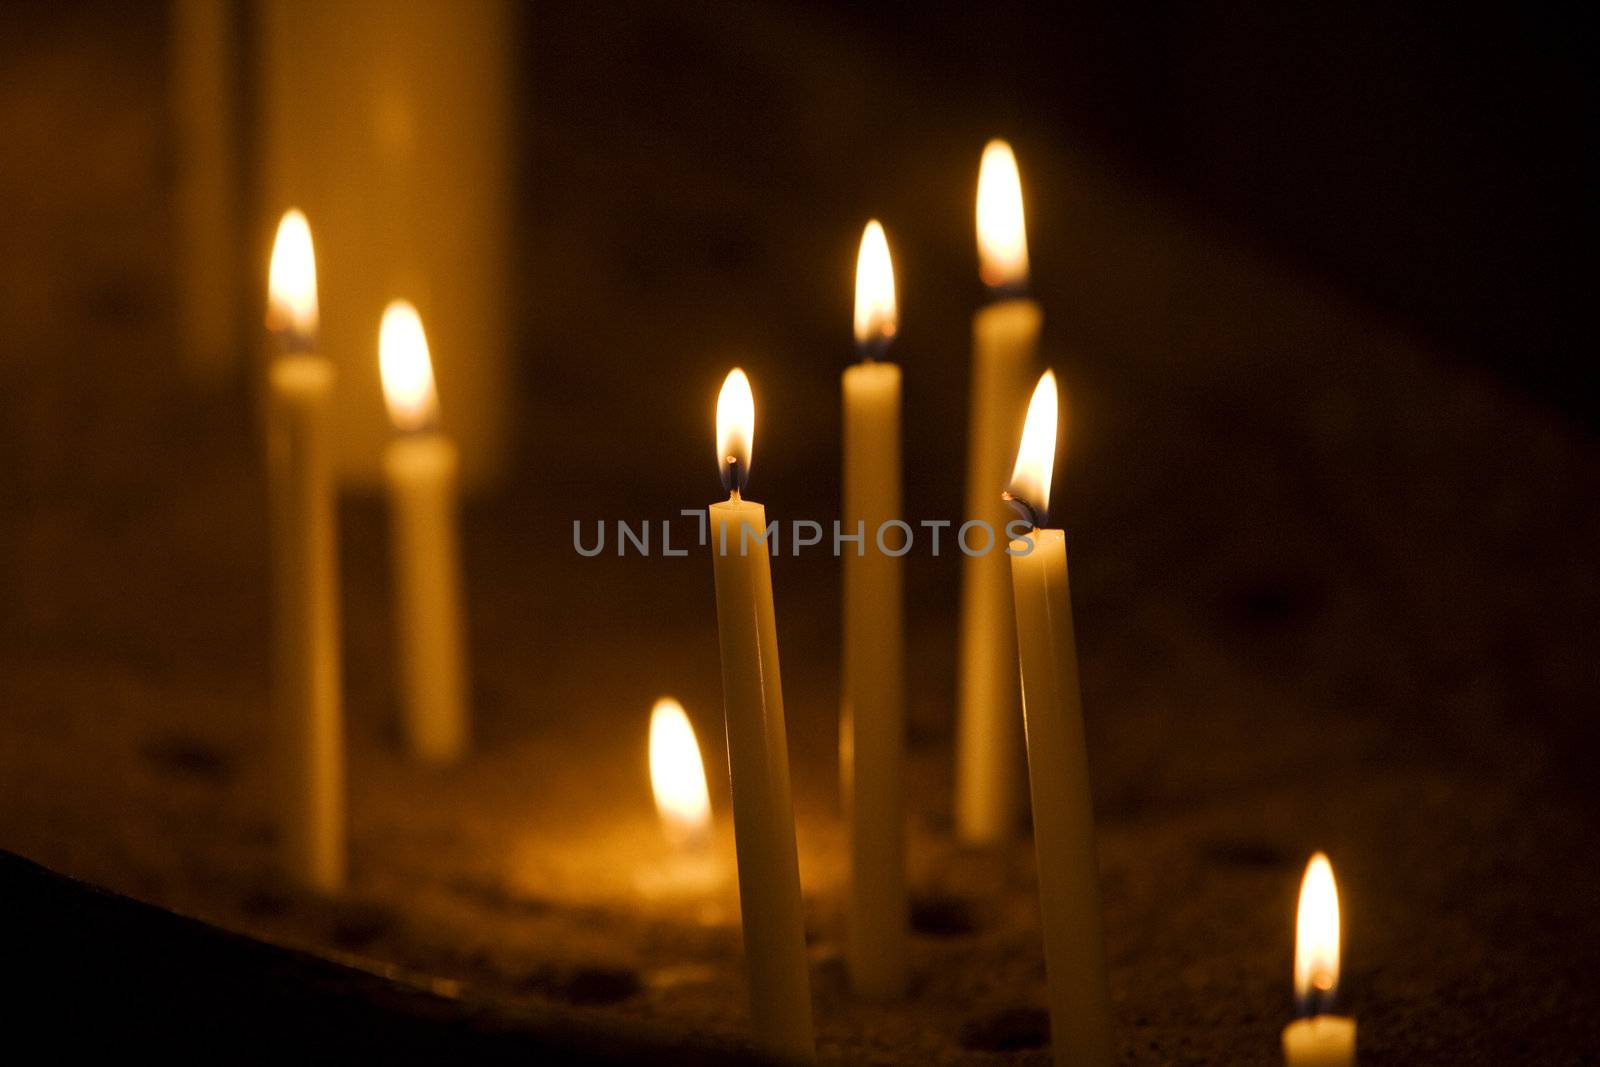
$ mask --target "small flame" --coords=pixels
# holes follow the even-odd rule
[[[735,368],[727,376],[719,394],[716,413],[717,454],[723,486],[732,494],[741,494],[747,485],[753,447],[754,417],[753,397],[749,380],[741,368]]]
[[[1318,852],[1309,861],[1302,883],[1299,897],[1294,972],[1296,1000],[1311,1014],[1317,1014],[1316,1006],[1330,1004],[1337,990],[1340,968],[1340,918],[1337,891],[1331,864],[1324,853]]]
[[[379,336],[379,364],[384,396],[392,421],[402,431],[416,431],[429,428],[437,419],[437,400],[429,347],[420,317],[412,304],[397,299],[389,304],[382,318]]]
[[[291,209],[283,215],[277,230],[270,262],[267,324],[270,331],[283,335],[291,349],[307,348],[314,340],[319,325],[316,267],[311,235],[306,217],[299,209]]]
[[[693,728],[680,702],[664,696],[655,703],[651,717],[649,751],[652,785],[656,804],[666,835],[676,845],[684,845],[704,837],[709,830],[711,818],[710,805],[703,761]]]
[[[867,224],[861,239],[856,270],[854,324],[854,335],[857,346],[870,356],[882,349],[895,336],[898,326],[898,316],[895,281],[889,249],[882,225],[875,218]]]
[[[1034,527],[1042,527],[1047,517],[1058,431],[1058,394],[1054,371],[1046,370],[1038,381],[1029,404],[1012,477],[1004,495],[1007,500],[1018,504]]]
[[[1021,288],[1027,284],[1029,275],[1028,251],[1019,170],[1010,145],[1002,140],[993,140],[985,147],[980,166],[976,215],[981,278],[991,288]]]

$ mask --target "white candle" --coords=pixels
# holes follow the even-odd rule
[[[1296,997],[1302,1017],[1289,1025],[1282,1033],[1282,1044],[1287,1067],[1352,1067],[1355,1062],[1356,1027],[1354,1019],[1335,1015],[1331,1010],[1337,991],[1340,968],[1340,919],[1336,884],[1329,859],[1320,851],[1310,859],[1302,882],[1298,905],[1294,979]]]
[[[1011,529],[1032,527],[1010,545],[1038,879],[1055,1062],[1100,1067],[1115,1061],[1100,905],[1092,807],[1063,531],[1044,528],[1057,441],[1057,393],[1053,372],[1044,372],[1030,402],[1016,464],[1005,496],[1026,516]]]
[[[974,316],[966,518],[987,523],[990,535],[975,527],[965,546],[960,640],[955,824],[960,839],[972,844],[991,844],[1008,838],[1015,829],[1021,801],[1021,731],[1016,673],[1016,643],[1002,533],[1008,516],[993,487],[1004,483],[1028,390],[1042,316],[1037,304],[1026,297],[1028,258],[1019,175],[1010,146],[995,140],[983,152],[977,202],[977,228],[981,274],[994,300]]]
[[[864,360],[843,372],[843,523],[848,532],[861,525],[866,533],[859,552],[846,550],[843,557],[844,597],[842,668],[842,768],[851,837],[851,873],[846,956],[854,989],[866,999],[888,1000],[905,994],[908,944],[902,797],[902,766],[904,737],[902,567],[899,557],[883,550],[902,551],[895,530],[878,533],[889,520],[901,520],[900,367],[880,360],[898,327],[893,267],[883,229],[875,219],[865,228],[858,256],[855,301],[855,340]]]
[[[379,339],[380,371],[390,416],[400,433],[389,445],[383,458],[390,503],[403,731],[412,752],[423,760],[444,764],[458,760],[468,748],[470,733],[460,588],[457,499],[459,459],[454,441],[437,428],[437,401],[429,349],[420,318],[411,304],[397,300],[384,312]]]
[[[285,351],[269,366],[268,447],[273,585],[273,725],[280,843],[286,873],[302,884],[327,893],[341,888],[346,878],[345,780],[337,561],[337,516],[329,430],[335,371],[314,349],[318,314],[315,263],[309,228],[302,213],[290,210],[280,223],[271,260],[268,325],[281,339]]]
[[[768,547],[764,506],[741,499],[750,467],[754,420],[753,399],[748,380],[737,368],[726,378],[717,403],[718,461],[730,499],[709,507],[741,907],[754,1039],[765,1054],[785,1062],[811,1062],[815,1056],[809,982]]]

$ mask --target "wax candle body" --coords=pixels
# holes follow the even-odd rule
[[[767,529],[763,505],[734,499],[709,507],[741,909],[754,1035],[763,1052],[784,1062],[811,1062],[815,1056],[804,929],[768,547],[760,539]]]
[[[439,431],[404,434],[389,444],[384,463],[390,503],[404,730],[411,752],[427,761],[450,762],[459,759],[468,748],[470,733],[460,591],[457,496],[458,454],[454,443]]]
[[[1016,673],[1016,640],[1004,550],[1007,513],[993,487],[1006,484],[1032,382],[1032,368],[1042,316],[1036,302],[1015,298],[990,305],[975,315],[968,461],[966,518],[988,523],[994,539],[986,553],[964,558],[959,673],[956,821],[959,837],[971,844],[988,844],[1008,838],[1015,828],[1021,800],[1021,731]],[[987,535],[974,529],[966,547],[975,552],[985,547]]]
[[[277,762],[279,831],[286,870],[296,881],[322,891],[334,891],[344,884],[346,863],[345,786],[338,596],[336,504],[329,422],[335,372],[327,361],[315,355],[291,355],[274,360],[269,371],[269,463],[274,586],[274,734]]]
[[[850,367],[843,375],[843,520],[847,532],[864,523],[865,537],[859,554],[847,545],[844,551],[843,688],[844,774],[851,839],[851,886],[846,955],[854,988],[868,999],[892,999],[905,993],[908,936],[902,798],[902,768],[904,735],[902,570],[900,559],[879,548],[878,531],[887,520],[901,520],[900,410],[902,374],[895,363],[869,362]],[[892,551],[902,550],[901,530],[885,530],[883,545]]]
[[[1328,1015],[1318,1015],[1292,1022],[1282,1033],[1282,1044],[1287,1067],[1351,1067],[1355,1064],[1356,1022],[1350,1018]]]
[[[1060,1064],[1107,1066],[1114,1061],[1090,791],[1064,537],[1061,530],[1043,529],[1011,544],[1011,560],[1041,911],[1055,1061]]]

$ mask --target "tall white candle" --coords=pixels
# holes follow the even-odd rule
[[[755,1041],[764,1053],[780,1061],[806,1063],[815,1059],[809,982],[774,609],[764,506],[742,499],[750,465],[754,423],[753,398],[746,375],[736,368],[726,378],[717,403],[718,461],[730,498],[709,508],[742,920]]]
[[[966,520],[986,523],[989,533],[974,527],[965,546],[960,641],[955,815],[958,837],[971,844],[989,844],[1009,838],[1015,828],[1021,800],[1021,730],[1016,673],[1016,641],[1003,548],[1006,511],[993,490],[1006,478],[1032,373],[1042,316],[1037,304],[1026,297],[1028,257],[1019,174],[1009,145],[995,140],[985,148],[980,169],[977,209],[980,272],[993,300],[974,316],[968,452]]]
[[[396,300],[385,310],[379,337],[380,370],[386,402],[399,435],[387,447],[384,464],[390,504],[403,729],[411,751],[421,759],[444,764],[459,759],[469,746],[470,730],[463,632],[457,505],[458,453],[454,442],[437,427],[437,400],[429,348],[419,315],[411,304]]]
[[[893,270],[883,226],[873,219],[863,233],[857,264],[855,303],[855,339],[863,360],[843,372],[843,523],[849,532],[861,525],[866,533],[858,551],[844,553],[842,748],[849,756],[842,765],[851,834],[851,873],[846,956],[855,990],[867,999],[888,1000],[905,994],[908,944],[902,793],[904,731],[902,570],[896,531],[883,525],[901,518],[900,367],[880,359],[896,332],[898,321]]]
[[[1046,370],[1032,396],[1013,475],[1005,495],[1025,516],[1011,528],[1029,530],[1010,544],[1038,878],[1054,1054],[1056,1063],[1101,1067],[1115,1062],[1094,840],[1094,823],[1063,531],[1044,527],[1057,441],[1057,395],[1054,374]]]
[[[269,367],[267,419],[273,585],[273,723],[282,865],[293,880],[328,893],[342,887],[346,876],[345,779],[337,557],[337,521],[330,420],[334,383],[334,369],[315,349],[318,313],[315,264],[309,226],[300,211],[289,211],[279,225],[271,261],[268,323],[285,350]]]
[[[1340,919],[1336,883],[1327,855],[1318,852],[1309,860],[1299,895],[1294,973],[1294,987],[1301,1016],[1282,1032],[1282,1044],[1287,1067],[1353,1067],[1355,1062],[1356,1026],[1354,1019],[1337,1015],[1331,1011],[1337,992],[1340,969]]]

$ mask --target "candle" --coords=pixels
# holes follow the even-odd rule
[[[1029,405],[1016,462],[1005,496],[1025,517],[1007,529],[1028,531],[1009,543],[1022,680],[1022,694],[1052,1035],[1056,1063],[1101,1066],[1114,1061],[1090,791],[1064,535],[1060,529],[1044,529],[1057,441],[1057,391],[1053,372],[1043,373]]]
[[[710,839],[711,809],[703,762],[694,730],[682,705],[672,697],[661,697],[652,708],[649,736],[649,758],[653,795],[664,832],[670,843],[679,848],[703,847]]]
[[[468,746],[470,734],[461,607],[457,509],[458,453],[454,442],[437,428],[437,399],[428,345],[420,318],[411,304],[396,300],[384,312],[379,335],[380,376],[391,419],[400,433],[390,442],[383,461],[390,500],[401,698],[405,738],[413,754],[426,761],[444,763],[459,760]]]
[[[1340,919],[1336,885],[1331,865],[1325,854],[1318,852],[1310,859],[1300,888],[1293,979],[1300,1017],[1284,1029],[1281,1039],[1287,1067],[1351,1067],[1355,1062],[1356,1025],[1353,1019],[1331,1013],[1337,991],[1340,967]]]
[[[842,767],[851,836],[851,873],[846,956],[854,989],[869,1000],[893,999],[905,993],[908,939],[902,803],[903,693],[902,576],[901,543],[884,541],[884,523],[901,518],[900,412],[901,368],[880,359],[897,330],[897,307],[892,264],[883,227],[874,219],[863,232],[856,270],[854,336],[862,361],[843,372],[843,521],[846,531],[865,530],[857,551],[843,553],[844,602],[842,668]]]
[[[704,766],[696,734],[685,709],[675,698],[662,696],[651,709],[648,737],[648,765],[654,801],[668,852],[661,864],[647,864],[636,876],[635,885],[647,900],[675,905],[691,904],[699,921],[709,925],[722,924],[732,901],[723,865],[714,845],[712,815]]]
[[[315,352],[318,312],[315,263],[309,227],[303,214],[293,209],[284,215],[277,232],[270,267],[268,327],[279,337],[284,352],[269,367],[268,454],[271,500],[270,523],[273,569],[273,731],[277,760],[279,834],[286,873],[302,884],[327,893],[339,889],[346,878],[345,782],[337,563],[337,515],[332,473],[330,417],[334,383],[333,365]]]
[[[753,396],[742,369],[729,373],[717,402],[717,452],[723,484],[731,498],[710,507],[719,634],[741,910],[755,1041],[764,1053],[783,1062],[811,1062],[815,1055],[808,974],[769,557],[764,506],[741,498],[750,470],[754,423]]]
[[[959,837],[970,844],[991,844],[1009,837],[1016,825],[1021,799],[1020,764],[1021,732],[1016,674],[1016,642],[1001,538],[1007,515],[993,488],[1006,478],[1011,443],[1016,441],[1041,323],[1039,305],[1026,297],[1028,258],[1019,173],[1009,145],[993,140],[982,153],[977,202],[977,229],[981,275],[993,299],[974,316],[966,519],[988,525],[974,528],[965,542],[959,660],[956,825]]]

